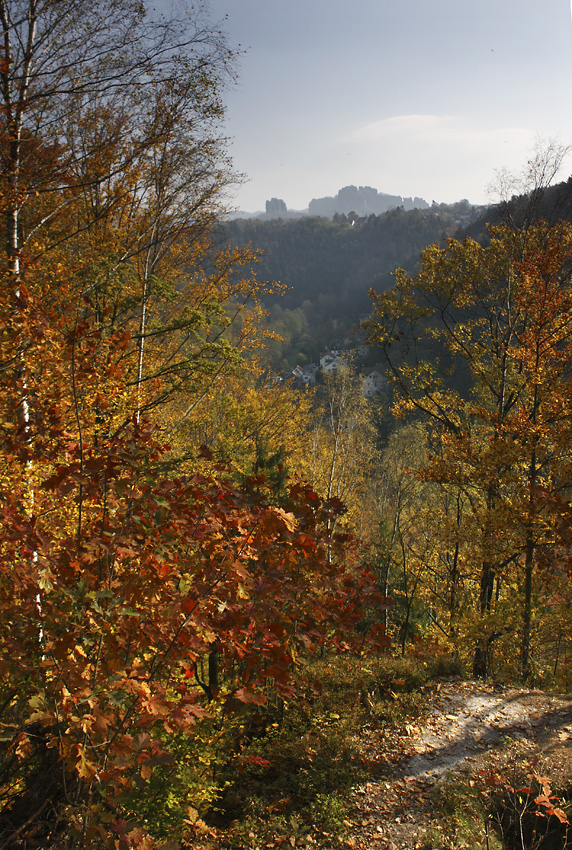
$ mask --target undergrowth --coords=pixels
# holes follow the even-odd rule
[[[207,819],[221,827],[227,847],[237,850],[287,846],[329,847],[342,840],[352,826],[353,806],[349,792],[351,787],[368,779],[368,765],[360,754],[359,733],[365,722],[386,726],[401,725],[422,711],[422,689],[431,674],[428,665],[406,659],[364,659],[340,655],[312,663],[301,672],[297,700],[288,705],[252,710],[245,725],[239,751],[218,777],[223,789],[216,810],[212,810]]]
[[[471,850],[485,847],[489,850],[503,850],[504,846],[494,830],[489,815],[490,801],[474,778],[471,770],[461,770],[450,775],[439,783],[431,793],[434,819],[431,827],[424,836],[423,850]]]
[[[433,824],[424,837],[423,850],[470,850],[481,847],[487,850],[565,850],[572,847],[572,832],[567,821],[572,819],[572,789],[553,791],[549,777],[537,772],[537,760],[512,741],[507,741],[504,748],[487,758],[480,768],[465,768],[449,775],[436,786],[432,792]]]

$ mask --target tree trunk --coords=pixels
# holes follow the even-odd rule
[[[219,668],[218,659],[219,651],[217,645],[209,654],[208,659],[208,682],[209,698],[213,699],[219,687]]]
[[[479,606],[482,620],[490,612],[494,587],[495,575],[494,571],[490,563],[485,561],[482,566],[480,594]],[[491,640],[485,636],[481,638],[475,649],[473,668],[473,674],[474,678],[486,678],[489,671]]]
[[[535,550],[534,531],[534,522],[536,511],[536,501],[535,497],[537,474],[537,446],[535,438],[531,452],[528,477],[529,493],[528,516],[526,532],[523,613],[523,625],[521,649],[521,676],[524,683],[528,680],[530,673],[530,647],[532,612],[532,582]],[[535,385],[532,422],[535,426],[537,420],[538,398],[538,387]],[[539,364],[539,359],[537,354],[536,368],[538,372]]]
[[[526,682],[530,674],[530,646],[532,611],[532,579],[533,571],[534,545],[530,529],[527,536],[525,560],[524,595],[523,610],[523,626],[521,650],[521,675],[524,682]]]

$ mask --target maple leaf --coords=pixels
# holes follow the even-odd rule
[[[234,697],[245,704],[264,705],[267,701],[267,697],[263,694],[254,692],[245,688],[240,688],[234,692]]]

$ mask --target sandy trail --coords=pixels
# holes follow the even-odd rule
[[[572,697],[553,697],[542,692],[513,689],[498,689],[474,682],[444,682],[432,698],[430,712],[421,728],[408,727],[407,733],[398,737],[403,756],[393,765],[380,763],[380,777],[355,790],[360,812],[359,826],[348,839],[348,846],[365,850],[411,850],[422,845],[422,837],[432,821],[431,802],[427,793],[435,783],[450,771],[476,761],[479,755],[501,745],[506,738],[535,743],[547,742],[557,732],[561,740],[572,739]],[[383,749],[383,741],[377,740],[377,747]],[[375,746],[373,733],[369,748]]]

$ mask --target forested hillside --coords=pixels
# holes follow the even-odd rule
[[[269,325],[284,341],[271,343],[269,349],[271,365],[277,371],[292,368],[299,362],[317,360],[319,352],[343,336],[344,332],[356,325],[360,315],[370,311],[369,289],[383,291],[393,285],[393,272],[397,267],[413,272],[423,248],[452,234],[461,221],[471,217],[473,208],[464,203],[451,206],[435,205],[429,210],[404,210],[399,208],[380,215],[363,218],[339,215],[333,219],[306,217],[295,220],[275,220],[237,219],[224,225],[221,238],[236,246],[249,245],[263,253],[255,272],[261,281],[280,281],[284,288],[283,293],[263,296],[263,302],[270,310]]]
[[[541,180],[535,185],[539,175],[525,175],[524,179],[517,181],[514,192],[504,193],[506,197],[489,207],[471,223],[463,227],[460,235],[467,235],[480,241],[486,237],[487,224],[508,224],[516,228],[525,228],[541,218],[551,224],[561,220],[572,221],[572,178],[554,185],[545,185]],[[542,170],[542,159],[544,155],[562,157],[564,152],[557,149],[552,153],[546,154],[538,150],[529,164],[534,166],[535,170]]]

